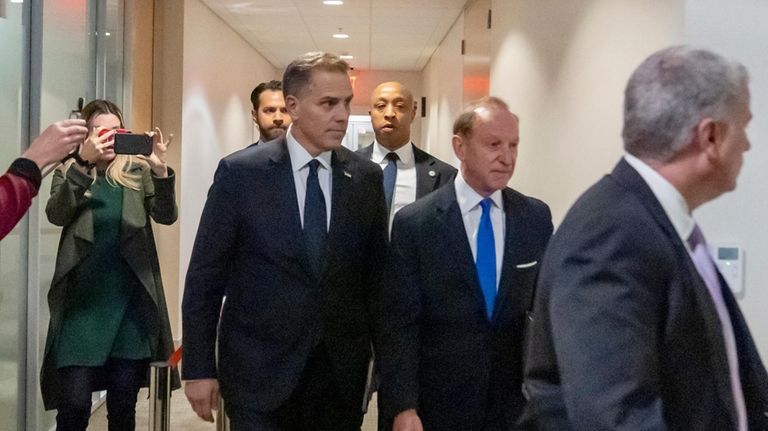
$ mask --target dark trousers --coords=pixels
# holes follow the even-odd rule
[[[270,412],[256,412],[252,407],[226,404],[232,431],[359,431],[362,423],[362,411],[358,402],[353,406],[343,401],[339,393],[329,361],[323,347],[319,346],[311,353],[298,384],[289,398],[277,410]]]
[[[139,390],[146,377],[148,370],[148,360],[133,360],[110,358],[103,367],[87,367],[75,366],[63,367],[58,370],[60,378],[60,403],[57,410],[57,431],[85,431],[88,425],[92,403],[91,399],[93,391],[106,387],[107,393],[107,414],[109,431],[135,431],[135,407]]]

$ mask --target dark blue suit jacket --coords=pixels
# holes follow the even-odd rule
[[[259,411],[272,411],[287,399],[298,382],[310,350],[321,343],[326,347],[341,395],[351,408],[360,409],[372,336],[371,312],[379,284],[376,280],[376,263],[381,261],[386,239],[386,218],[381,169],[344,148],[334,149],[332,157],[332,206],[325,267],[318,279],[308,266],[289,154],[284,139],[245,149],[223,159],[220,163],[203,212],[187,276],[183,301],[184,379],[219,377],[223,397],[232,405],[246,405]],[[218,366],[215,358],[218,325]],[[222,297],[226,294],[225,306],[221,308]]]
[[[488,320],[472,254],[453,186],[449,184],[404,208],[395,216],[391,244],[392,255],[391,278],[385,287],[382,313],[384,329],[381,347],[376,353],[380,359],[382,378],[379,394],[379,409],[389,418],[406,409],[417,408],[426,430],[482,430],[490,402],[503,403],[509,426],[515,423],[524,402],[520,389],[522,381],[522,351],[526,313],[531,306],[538,265],[553,228],[549,209],[544,203],[507,188],[502,192],[506,221],[505,248],[499,287],[492,321]]]
[[[710,294],[695,268],[686,249],[658,201],[642,178],[629,164],[622,160],[611,173],[587,191],[570,210],[554,237],[545,256],[539,280],[526,367],[525,387],[530,399],[525,414],[526,428],[542,430],[736,430],[736,418],[721,327]],[[736,336],[742,382],[751,429],[768,430],[768,421],[764,413],[768,408],[768,379],[743,317],[729,289],[725,286],[723,290]]]

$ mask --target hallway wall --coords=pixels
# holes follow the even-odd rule
[[[768,147],[765,143],[768,139],[768,57],[765,50],[765,41],[768,36],[764,21],[768,13],[768,3],[761,0],[739,0],[725,3],[714,0],[686,0],[685,39],[689,43],[710,48],[745,65],[750,73],[751,106],[753,118],[747,130],[753,148],[744,156],[745,161],[735,191],[701,207],[694,215],[699,222],[710,244],[735,245],[743,247],[745,254],[745,290],[739,301],[764,360],[768,358],[768,317],[764,311],[768,305],[768,268],[765,264],[768,259],[768,231],[764,227],[768,211],[768,200],[764,198],[768,175],[765,168],[768,163]]]
[[[491,78],[491,94],[502,97],[521,118],[521,145],[517,168],[510,185],[524,192],[543,199],[550,204],[556,225],[579,195],[602,175],[610,171],[622,153],[621,135],[623,90],[631,71],[648,55],[657,49],[682,41],[683,1],[668,1],[630,0],[619,2],[608,0],[577,0],[563,3],[553,0],[525,0],[512,2],[494,1],[494,18]]]
[[[259,82],[280,78],[280,72],[199,0],[171,0],[158,3],[159,54],[155,58],[156,67],[155,104],[155,120],[171,131],[176,131],[174,143],[169,149],[169,163],[177,169],[177,199],[180,207],[179,230],[159,240],[161,247],[167,243],[174,247],[162,261],[169,313],[175,338],[181,338],[180,309],[184,280],[201,212],[218,163],[221,158],[252,143],[255,138],[251,116],[250,92]],[[177,260],[168,263],[169,258]]]
[[[453,121],[462,108],[463,92],[461,83],[463,82],[463,61],[461,53],[461,41],[463,37],[464,21],[463,12],[457,19],[423,70],[422,89],[427,102],[427,111],[421,125],[422,147],[436,157],[448,163],[458,166],[458,161],[455,157],[451,144],[452,128]]]

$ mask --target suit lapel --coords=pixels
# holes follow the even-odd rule
[[[519,203],[513,199],[512,195],[509,189],[504,189],[502,192],[505,219],[504,252],[499,282],[499,286],[494,308],[493,321],[497,320],[500,312],[506,306],[506,302],[511,298],[522,298],[526,295],[518,295],[515,290],[528,287],[514,281],[515,264],[518,260],[519,248],[523,244],[519,240],[524,231],[521,226],[522,220],[520,216]],[[527,306],[518,302],[517,306]]]
[[[445,187],[439,190],[440,198],[437,205],[436,226],[446,226],[442,230],[448,241],[448,249],[445,256],[453,256],[456,267],[454,272],[461,275],[464,279],[465,284],[479,305],[482,312],[482,319],[487,322],[485,310],[485,300],[479,282],[476,268],[470,245],[467,236],[460,208],[457,201],[454,187]]]
[[[766,392],[768,385],[768,375],[762,362],[746,322],[736,300],[722,275],[718,270],[718,276],[722,289],[723,298],[731,320],[735,339],[740,373],[740,378],[746,406],[750,429],[765,429],[767,425],[765,412],[768,396]]]
[[[331,212],[330,225],[326,246],[325,256],[323,268],[320,274],[327,274],[328,269],[335,257],[334,250],[338,250],[344,245],[340,244],[344,227],[349,225],[353,216],[351,212],[352,206],[348,204],[350,190],[352,183],[353,167],[347,156],[341,148],[333,151],[331,160],[332,172]]]
[[[261,181],[270,182],[261,189],[271,191],[263,202],[268,202],[264,209],[269,228],[274,230],[270,236],[277,239],[274,249],[283,256],[277,257],[276,261],[281,262],[293,270],[297,269],[301,272],[311,276],[306,263],[308,258],[304,241],[293,170],[286,143],[284,139],[269,149],[273,151],[268,160],[268,172]]]
[[[730,384],[729,368],[722,331],[722,326],[713,301],[706,285],[697,270],[688,252],[658,200],[642,177],[623,158],[610,175],[631,192],[637,196],[642,204],[652,216],[668,238],[670,244],[675,250],[684,266],[683,271],[688,274],[695,298],[706,326],[707,335],[713,347],[710,357],[713,369],[718,371],[715,376],[718,381],[718,393],[725,406],[734,406],[733,396]],[[737,423],[735,408],[729,408],[732,423]]]
[[[434,169],[435,160],[431,156],[411,143],[413,149],[417,176],[416,193],[417,199],[429,193],[434,190],[440,174],[437,170]]]

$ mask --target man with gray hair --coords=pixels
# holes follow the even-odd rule
[[[347,64],[335,55],[317,52],[300,56],[285,69],[283,85],[287,110],[293,121],[286,134],[278,140],[246,148],[220,161],[201,219],[187,275],[182,307],[185,393],[199,417],[212,421],[211,410],[218,400],[219,384],[234,431],[300,431],[351,431],[360,429],[367,367],[371,351],[374,306],[378,285],[375,273],[383,257],[387,232],[381,168],[340,146],[346,132],[352,94]]]
[[[745,129],[751,118],[747,69],[708,51],[681,46],[660,50],[649,57],[633,72],[625,91],[623,139],[626,153],[615,169],[584,193],[569,211],[546,251],[540,275],[529,340],[524,389],[529,399],[524,418],[526,428],[544,430],[727,430],[768,429],[768,378],[739,307],[723,277],[718,272],[691,211],[733,189],[749,144]]]

